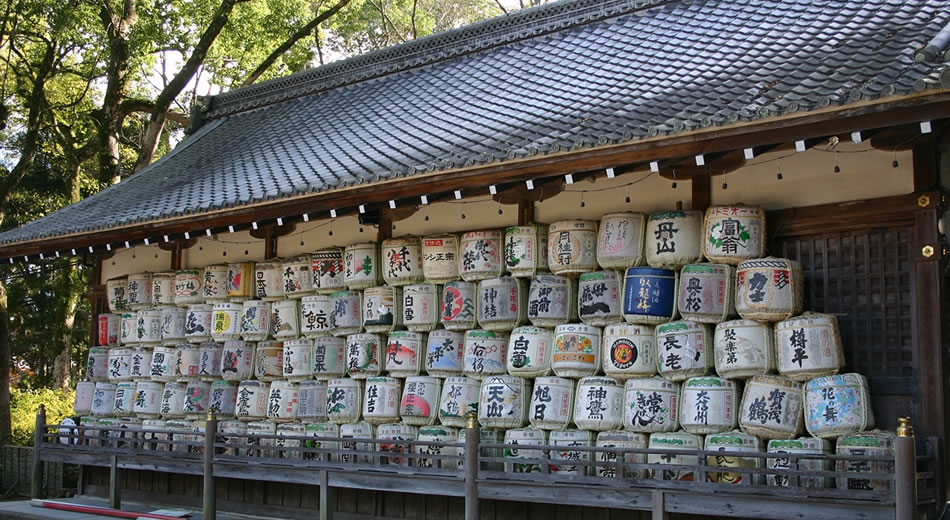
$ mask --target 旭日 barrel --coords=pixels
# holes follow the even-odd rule
[[[528,420],[533,427],[548,430],[566,429],[573,419],[574,401],[574,381],[570,379],[557,377],[538,377],[534,381],[528,412]]]

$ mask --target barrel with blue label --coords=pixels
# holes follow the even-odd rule
[[[626,271],[624,287],[623,312],[624,318],[628,323],[651,324],[662,323],[670,321],[676,316],[677,284],[677,274],[674,270],[645,267],[633,267]]]

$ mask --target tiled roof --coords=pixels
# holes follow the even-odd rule
[[[401,176],[611,144],[896,95],[950,88],[950,64],[914,58],[950,20],[950,0],[567,0],[513,14],[214,97],[201,128],[165,157],[115,186],[46,217],[0,235],[0,244],[11,244],[190,215]]]

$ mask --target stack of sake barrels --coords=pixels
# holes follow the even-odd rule
[[[893,436],[874,430],[865,378],[857,374],[836,375],[844,363],[835,316],[803,312],[802,271],[797,261],[765,256],[765,216],[761,208],[717,205],[706,212],[608,213],[599,222],[579,220],[423,237],[406,237],[327,249],[282,261],[225,265],[168,273],[132,275],[108,282],[111,314],[100,315],[100,345],[89,352],[88,381],[80,384],[75,407],[84,424],[120,424],[144,430],[203,431],[207,409],[218,411],[220,433],[278,435],[277,441],[261,439],[262,452],[236,445],[233,453],[273,455],[273,445],[339,448],[310,438],[380,439],[378,462],[408,465],[403,441],[462,441],[467,412],[477,412],[483,441],[505,443],[506,471],[542,471],[539,465],[517,461],[541,456],[531,445],[559,445],[552,473],[613,476],[616,451],[595,452],[599,465],[590,470],[591,452],[569,449],[580,446],[664,449],[663,455],[626,454],[627,463],[697,464],[696,455],[677,455],[675,450],[758,451],[827,454],[835,437],[839,454],[885,454],[892,448]],[[417,447],[416,466],[444,466],[450,463],[424,455],[460,455],[454,448]],[[692,471],[628,471],[629,476],[684,480],[696,478]],[[763,459],[710,456],[707,466],[756,467]],[[725,470],[706,473],[711,481],[736,483],[749,475]],[[854,488],[887,484],[851,478],[837,484]],[[799,459],[798,469],[829,469],[814,460]],[[834,484],[819,477],[801,483],[822,488]],[[354,440],[343,449],[372,447]],[[768,484],[788,484],[779,473]],[[877,467],[839,469],[881,471]]]

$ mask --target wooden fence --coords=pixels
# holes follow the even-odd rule
[[[2,447],[2,472],[0,472],[0,490],[3,498],[18,496],[26,497],[31,495],[33,465],[33,447],[6,445]],[[62,462],[44,461],[42,474],[43,478],[42,485],[45,495],[49,497],[62,497],[75,490],[73,486],[67,484],[67,465]]]

